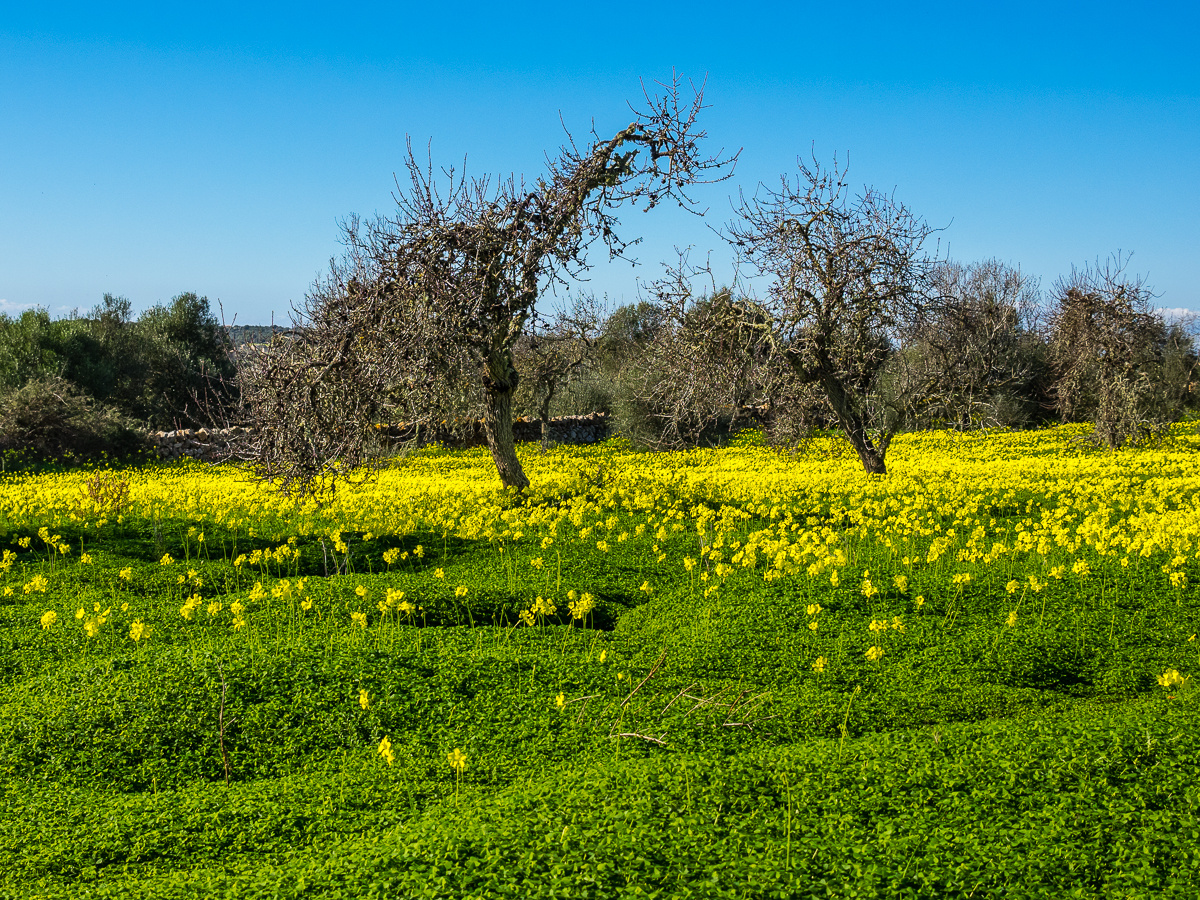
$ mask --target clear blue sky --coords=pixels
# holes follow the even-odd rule
[[[127,296],[138,310],[189,289],[223,302],[226,318],[249,324],[283,318],[339,248],[339,219],[387,211],[407,134],[439,164],[467,164],[469,173],[536,174],[563,137],[559,116],[575,131],[611,131],[630,121],[625,103],[639,94],[638,78],[668,78],[672,68],[708,81],[706,126],[714,148],[743,149],[735,179],[702,192],[713,227],[729,220],[729,195],[794,170],[797,154],[849,157],[851,182],[885,188],[935,226],[955,259],[1001,258],[1041,278],[1044,289],[1071,267],[1123,249],[1168,307],[1200,309],[1200,7],[1196,4],[852,4],[810,3],[405,4],[20,4],[0,0],[0,310],[91,308],[105,291]],[[599,265],[589,287],[617,302],[636,299],[638,278],[653,278],[676,246],[693,245],[727,273],[730,254],[702,222],[662,209],[627,216],[625,236],[642,235],[639,267]]]

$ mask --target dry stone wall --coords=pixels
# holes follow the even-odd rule
[[[150,432],[149,439],[159,457],[165,459],[177,459],[185,456],[208,462],[229,458],[239,441],[251,439],[254,433],[248,428],[237,427],[225,429],[188,429]],[[604,440],[609,435],[609,419],[606,414],[596,413],[591,415],[558,417],[550,420],[550,440],[555,443],[570,444],[588,444]],[[436,442],[455,447],[482,446],[486,443],[481,423],[473,422],[466,427],[434,429],[425,436],[425,442]],[[514,436],[517,442],[541,441],[541,421],[526,418],[514,421]],[[379,429],[385,441],[399,443],[411,440],[416,435],[410,426],[384,426]]]

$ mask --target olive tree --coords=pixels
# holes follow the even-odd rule
[[[567,282],[588,268],[588,250],[599,241],[613,258],[624,255],[630,243],[617,236],[619,210],[630,207],[648,210],[669,199],[699,214],[689,190],[694,184],[729,177],[733,160],[703,153],[697,119],[703,108],[703,87],[685,97],[678,76],[655,92],[644,90],[644,104],[633,108],[634,120],[607,138],[594,131],[583,148],[570,138],[536,182],[467,177],[450,169],[435,179],[431,164],[420,166],[409,145],[406,187],[397,187],[395,212],[367,223],[352,218],[344,227],[345,253],[314,286],[294,317],[296,327],[251,368],[243,394],[259,437],[253,451],[263,474],[286,485],[307,485],[367,461],[373,422],[399,418],[420,427],[461,416],[479,416],[502,484],[521,490],[529,484],[513,447],[512,400],[521,376],[514,362],[514,348],[529,327],[539,298],[548,285]]]
[[[782,178],[778,190],[761,189],[751,198],[742,198],[737,218],[729,227],[730,239],[752,271],[767,278],[766,296],[757,308],[776,358],[788,367],[797,384],[818,386],[832,413],[868,473],[886,473],[885,456],[891,439],[903,420],[904,400],[884,389],[885,368],[902,334],[919,318],[928,300],[929,275],[933,262],[921,249],[933,229],[892,196],[869,187],[852,197],[845,179],[846,167],[823,168],[814,158],[811,166],[801,162],[795,179]]]

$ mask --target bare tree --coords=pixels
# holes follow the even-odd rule
[[[775,353],[789,367],[799,383],[819,385],[839,425],[868,473],[886,473],[885,456],[891,439],[902,422],[902,400],[881,391],[881,376],[901,334],[919,318],[926,299],[931,261],[921,249],[933,229],[890,196],[869,187],[853,198],[848,192],[845,167],[822,168],[815,159],[811,166],[799,162],[799,175],[793,180],[784,177],[778,190],[761,189],[753,198],[742,198],[738,220],[729,226],[730,238],[744,260],[770,280],[765,301],[760,306]]]
[[[1190,337],[1180,328],[1171,328],[1149,304],[1153,296],[1142,277],[1126,273],[1130,257],[1118,253],[1102,263],[1077,269],[1054,285],[1055,307],[1051,315],[1051,358],[1056,370],[1055,397],[1060,414],[1067,420],[1092,419],[1096,440],[1112,448],[1157,435],[1180,417],[1195,380],[1196,358]]]
[[[1019,414],[1016,409],[1027,402],[1044,356],[1037,328],[1041,299],[1037,281],[1014,267],[993,259],[967,265],[944,260],[932,269],[930,300],[923,314],[905,334],[905,348],[894,363],[894,376],[917,388],[907,394],[912,398],[911,417],[916,422],[948,424],[960,428],[996,425]]]
[[[633,401],[639,408],[636,423],[643,433],[636,435],[643,442],[670,447],[692,445],[736,429],[738,421],[754,414],[756,407],[770,399],[764,377],[769,369],[771,346],[765,332],[769,324],[756,305],[734,293],[733,289],[717,285],[708,266],[696,268],[689,265],[686,253],[681,253],[676,266],[667,266],[664,277],[650,285],[660,324],[638,362],[638,376],[633,385]],[[697,294],[693,282],[702,276],[709,284]]]
[[[605,318],[603,305],[591,294],[576,295],[570,303],[559,309],[547,320],[535,316],[526,331],[514,346],[514,363],[521,375],[516,402],[533,409],[541,425],[541,446],[543,453],[549,448],[551,406],[558,391],[584,368],[597,351]]]
[[[345,225],[346,253],[314,287],[296,316],[298,328],[258,366],[246,387],[248,406],[262,436],[257,452],[262,474],[287,484],[307,484],[362,463],[369,455],[371,424],[396,414],[417,425],[478,413],[502,484],[521,489],[529,484],[515,453],[512,428],[512,398],[520,379],[512,351],[532,320],[538,299],[546,285],[576,277],[588,267],[587,250],[601,240],[612,257],[622,256],[630,245],[616,235],[618,209],[628,206],[650,209],[669,198],[697,213],[690,186],[729,177],[734,159],[702,154],[697,118],[704,107],[702,86],[683,99],[678,76],[656,93],[646,92],[631,124],[604,139],[593,130],[589,144],[580,150],[571,138],[533,186],[512,178],[495,184],[446,171],[443,189],[435,180],[431,165],[421,168],[409,147],[407,188],[398,188],[395,214],[366,225],[353,219]]]

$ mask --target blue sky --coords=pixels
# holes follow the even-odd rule
[[[734,179],[699,192],[710,213],[703,222],[669,209],[626,215],[624,237],[642,236],[637,266],[598,264],[588,287],[615,303],[636,300],[638,279],[653,279],[676,246],[693,246],[694,259],[709,253],[719,276],[729,272],[730,253],[712,230],[730,219],[730,195],[794,171],[797,154],[848,158],[850,183],[886,189],[941,231],[942,249],[963,262],[995,256],[1041,278],[1044,289],[1071,268],[1119,250],[1133,253],[1132,269],[1147,276],[1163,307],[1200,309],[1200,6],[1165,2],[1144,13],[1127,4],[584,4],[317,4],[253,5],[207,4],[0,4],[0,310],[91,308],[105,291],[129,297],[136,310],[190,289],[222,303],[226,319],[248,324],[282,319],[339,249],[339,220],[388,211],[407,136],[442,166],[467,162],[468,174],[536,174],[563,139],[561,119],[575,132],[611,132],[630,121],[626,101],[639,97],[639,78],[665,79],[673,69],[708,83],[705,126],[713,149],[743,150]]]

